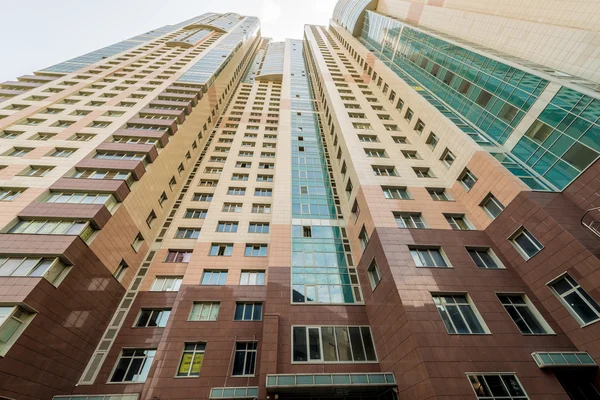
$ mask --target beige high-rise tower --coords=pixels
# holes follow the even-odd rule
[[[600,356],[600,169],[600,97],[598,93],[598,3],[502,3],[455,1],[339,0],[329,26],[305,26],[303,39],[278,42],[262,37],[258,18],[233,14],[206,14],[155,30],[0,85],[0,398],[33,400],[348,399],[600,399],[596,363]]]

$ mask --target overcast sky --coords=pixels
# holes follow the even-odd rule
[[[0,49],[3,59],[0,63],[0,83],[32,72],[168,24],[174,24],[206,12],[232,12],[260,17],[263,36],[281,40],[288,38],[302,39],[304,24],[327,25],[337,0],[95,0],[28,0],[8,2],[2,9],[3,22],[0,26]]]

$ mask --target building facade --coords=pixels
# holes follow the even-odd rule
[[[545,6],[542,20],[535,6],[516,14],[512,2],[495,7],[462,1],[339,0],[328,27],[306,25],[303,39],[275,42],[261,36],[258,18],[233,14],[207,14],[155,30],[0,85],[0,398],[25,400],[254,399],[600,399],[596,364],[600,356],[600,101],[598,93],[598,7],[573,6],[562,14],[558,2]]]

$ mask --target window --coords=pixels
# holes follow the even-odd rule
[[[459,180],[464,187],[467,191],[471,190],[477,181],[478,180],[476,176],[467,169],[466,168],[459,178]]]
[[[207,193],[194,193],[193,198],[192,196],[192,201],[203,201],[208,202],[212,201],[213,197],[213,194]]]
[[[419,134],[421,134],[423,131],[425,127],[425,124],[419,119],[418,119],[415,125],[414,130]]]
[[[292,362],[331,362],[335,363],[352,362],[356,363],[367,362],[376,362],[377,358],[371,332],[369,326],[292,326]]]
[[[43,201],[50,203],[59,203],[82,204],[106,204],[109,209],[116,201],[112,195],[108,194],[79,193],[71,193],[55,192],[51,192],[49,196]]]
[[[193,253],[193,251],[189,250],[169,250],[166,257],[164,262],[189,262]]]
[[[448,168],[450,168],[453,163],[455,159],[454,155],[449,149],[445,149],[440,159],[444,165]]]
[[[271,175],[258,175],[257,178],[257,182],[273,182],[273,176]]]
[[[378,266],[375,259],[373,259],[370,264],[367,270],[368,275],[370,283],[372,290],[376,290],[375,289],[381,280],[381,275],[379,271]]]
[[[240,203],[224,203],[222,210],[222,212],[241,212],[242,210],[242,204]]]
[[[260,321],[262,318],[262,303],[236,303],[234,318],[235,321]]]
[[[360,141],[363,142],[370,143],[379,142],[379,141],[376,135],[358,135]]]
[[[469,254],[475,263],[478,268],[494,269],[503,268],[503,267],[498,259],[491,249],[487,248],[466,248]]]
[[[434,177],[429,168],[425,167],[413,167],[413,170],[418,177],[423,178],[432,178]]]
[[[77,221],[55,220],[21,220],[9,230],[9,233],[30,234],[43,234],[66,235],[76,235],[87,236],[93,232],[93,230],[90,226],[88,221]]]
[[[399,228],[426,228],[427,226],[422,218],[420,213],[393,213],[396,220],[397,224]]]
[[[125,275],[129,267],[128,266],[124,260],[121,260],[114,273],[113,274],[116,280],[120,282],[121,280]]]
[[[165,192],[162,192],[162,193],[158,200],[160,206],[162,207],[164,202],[167,201],[168,198]]]
[[[141,233],[138,233],[134,239],[131,245],[133,249],[137,252],[138,252],[142,245],[144,241],[144,238]]]
[[[182,239],[197,239],[199,236],[201,229],[199,228],[178,228],[176,233],[175,238]]]
[[[42,177],[47,175],[54,167],[50,166],[30,166],[30,167],[19,174],[20,175],[24,176],[37,177]]]
[[[420,158],[417,152],[415,151],[403,150],[402,153],[405,159],[418,159]]]
[[[217,228],[217,232],[237,232],[238,226],[238,222],[231,222],[219,221],[218,224]]]
[[[455,230],[470,230],[472,229],[470,224],[464,215],[465,214],[451,214],[453,215],[444,214],[445,217],[448,223],[454,231]]]
[[[151,228],[153,222],[157,217],[154,211],[152,210],[149,214],[147,218],[146,219],[146,223],[149,228]]]
[[[227,193],[227,195],[245,195],[246,190],[245,188],[233,187],[229,187]]]
[[[373,171],[376,176],[398,176],[393,166],[372,166]]]
[[[388,157],[385,151],[386,150],[378,149],[365,149],[365,155],[366,153],[367,157],[380,158],[386,158]]]
[[[225,285],[227,277],[227,270],[204,270],[201,281],[201,285]]]
[[[68,268],[59,258],[47,258],[19,256],[0,256],[0,276],[17,276],[44,277],[50,282],[55,285],[61,280]]]
[[[245,251],[244,255],[248,257],[263,257],[267,256],[267,244],[246,244]]]
[[[480,205],[491,218],[494,219],[504,210],[504,205],[501,203],[490,193],[486,197]]]
[[[231,179],[234,181],[248,181],[249,177],[249,175],[247,174],[233,174]]]
[[[123,349],[109,382],[118,383],[132,382],[131,383],[145,382],[156,352],[154,349]]]
[[[250,222],[248,230],[249,233],[269,233],[269,223]]]
[[[437,145],[438,141],[438,139],[436,135],[432,132],[428,137],[425,143],[429,146],[431,150],[434,150]]]
[[[367,232],[365,226],[363,225],[358,237],[360,244],[362,250],[364,251],[367,246],[369,241],[369,237]]]
[[[150,290],[151,291],[178,291],[183,279],[182,277],[171,277],[168,276],[164,277],[156,277]]]
[[[191,309],[190,315],[188,321],[215,321],[217,320],[220,307],[220,303],[216,302],[194,302]]]
[[[165,327],[169,318],[171,311],[170,309],[142,309],[138,317],[135,327]]]
[[[410,122],[411,121],[414,114],[412,110],[409,108],[408,108],[404,116],[404,119],[408,122]]]
[[[242,271],[240,279],[240,285],[264,285],[265,281],[265,271]]]
[[[12,306],[2,305],[0,308],[0,354],[4,355],[8,350],[8,349],[21,334],[35,314],[30,312],[19,306]]]
[[[213,243],[211,246],[209,255],[212,256],[232,256],[233,244],[223,244]]]
[[[524,335],[553,333],[534,306],[524,294],[497,294],[498,298],[513,321]]]
[[[353,125],[354,129],[363,130],[372,130],[372,128],[371,124],[367,123],[353,123]]]
[[[418,248],[409,248],[412,257],[417,267],[440,267],[444,268],[449,267],[445,257],[442,252],[441,248],[437,247],[420,247]]]
[[[185,343],[184,350],[178,369],[177,374],[178,377],[196,377],[200,375],[200,370],[202,366],[206,344],[204,343]]]
[[[521,255],[524,259],[528,260],[539,252],[543,247],[541,243],[528,231],[522,227],[518,230],[511,236],[510,241],[513,246]]]
[[[269,204],[253,204],[252,207],[252,213],[257,213],[270,214],[271,210],[271,205]]]
[[[254,194],[255,196],[266,197],[271,197],[272,195],[272,189],[258,188],[256,188]]]
[[[22,157],[34,149],[31,148],[13,148],[12,150],[5,154],[3,155],[7,156],[16,157]]]
[[[394,142],[394,143],[401,144],[407,144],[408,142],[406,138],[407,137],[403,137],[393,136],[392,138]]]
[[[482,321],[473,305],[467,295],[463,294],[451,295],[442,295],[434,294],[433,299],[437,309],[449,334],[483,334],[487,333]]]
[[[257,342],[235,342],[235,351],[232,375],[235,376],[254,376],[257,354]]]
[[[565,274],[548,285],[552,290],[569,312],[582,326],[600,320],[600,307],[596,301],[569,275]]]
[[[494,400],[498,399],[511,400],[527,400],[529,397],[514,374],[469,374],[468,378],[478,399]]]
[[[16,188],[12,189],[8,188],[0,188],[0,201],[11,201],[17,198],[25,189]]]
[[[350,198],[351,195],[353,190],[353,185],[351,179],[349,179],[347,183],[345,191],[347,198]]]
[[[195,219],[202,219],[206,218],[207,212],[207,210],[203,209],[187,209],[185,213],[184,218]]]
[[[451,199],[445,189],[441,188],[427,188],[427,190],[430,195],[434,201],[450,201]]]

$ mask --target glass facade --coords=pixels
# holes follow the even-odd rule
[[[235,51],[246,39],[257,36],[260,26],[258,18],[254,17],[246,17],[239,26],[226,35],[217,45],[186,71],[178,80],[180,82],[187,82],[203,84],[208,88],[228,63]]]
[[[341,229],[337,226],[323,226],[330,225],[327,220],[337,221],[338,217],[328,171],[315,104],[308,77],[308,72],[303,55],[303,42],[298,40],[291,40],[291,99],[292,151],[292,218],[323,220],[323,224],[318,226],[292,225],[292,302],[297,303],[317,303],[326,304],[362,302],[356,270],[349,265],[350,255],[345,253],[345,245]]]
[[[485,147],[515,175],[534,190],[562,190],[598,157],[600,150],[600,101],[563,86],[509,155],[499,144],[504,144],[547,86],[549,81],[538,76],[437,37],[392,18],[367,10],[365,14],[365,20],[359,40],[371,51],[434,106],[480,145]]]
[[[568,88],[562,87],[516,145],[512,152],[517,157],[550,182],[561,189],[565,187],[597,159],[600,153],[600,100],[588,96]]]

